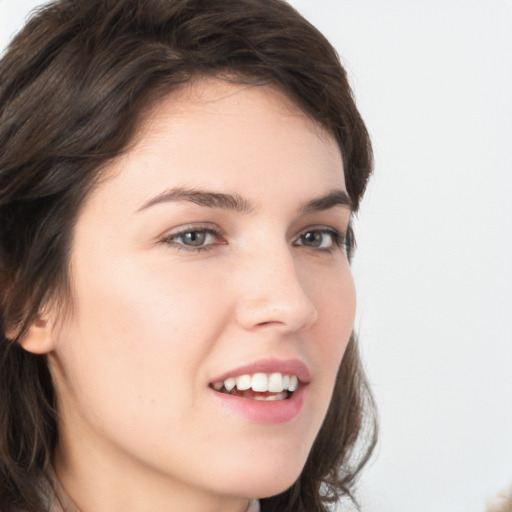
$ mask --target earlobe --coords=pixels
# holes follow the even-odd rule
[[[23,349],[34,354],[46,354],[50,352],[54,349],[54,339],[52,326],[52,322],[44,315],[36,318],[18,340],[18,342]],[[15,335],[12,339],[19,334],[15,332]]]

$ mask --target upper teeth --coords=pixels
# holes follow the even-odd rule
[[[285,391],[294,392],[298,387],[298,378],[294,375],[284,375],[280,373],[264,374],[266,373],[257,373],[252,375],[247,374],[236,377],[231,377],[226,379],[222,382],[216,383],[212,386],[217,390],[221,390],[223,386],[228,392],[232,391],[235,386],[240,391],[244,391],[250,389],[257,392],[272,392],[279,393]]]

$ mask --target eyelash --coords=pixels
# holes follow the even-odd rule
[[[300,233],[297,237],[293,245],[306,247],[314,250],[328,253],[332,252],[337,248],[350,249],[350,245],[347,234],[332,228],[322,227],[310,227]],[[190,246],[175,240],[188,234],[193,234],[212,235],[217,239],[221,238],[225,235],[221,230],[210,226],[206,227],[198,226],[190,226],[176,232],[164,236],[161,241],[179,251],[183,250],[189,252],[199,252],[211,250],[218,245],[226,245],[226,242],[222,243],[211,243],[204,245]],[[332,245],[328,247],[320,247],[310,246],[298,242],[310,233],[319,233],[323,235],[329,235],[332,240]]]
[[[190,226],[184,228],[178,232],[169,234],[163,237],[162,242],[172,247],[177,250],[181,251],[181,250],[189,252],[200,252],[210,250],[217,245],[225,245],[225,243],[214,243],[198,246],[190,246],[183,243],[175,242],[176,239],[192,233],[199,233],[207,235],[213,235],[216,239],[221,238],[225,235],[220,229],[210,226],[206,227],[202,226]]]
[[[311,227],[304,231],[298,236],[296,241],[293,245],[299,246],[303,246],[311,248],[316,250],[328,252],[332,252],[336,248],[343,248],[346,250],[348,247],[348,242],[346,234],[332,228],[320,227]],[[313,233],[319,233],[323,235],[330,235],[333,244],[329,247],[324,247],[326,248],[311,246],[307,246],[303,244],[298,244],[297,241],[309,234]]]

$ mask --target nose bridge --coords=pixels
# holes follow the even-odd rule
[[[315,322],[317,317],[317,311],[297,270],[296,262],[293,256],[293,248],[282,239],[279,243],[267,241],[268,243],[259,245],[248,255],[242,271],[237,309],[238,322],[246,329],[250,329],[260,326],[273,326],[284,332],[294,332],[306,328]]]

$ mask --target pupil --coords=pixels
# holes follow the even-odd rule
[[[195,232],[190,232],[186,233],[184,237],[184,241],[187,245],[198,246],[199,246],[203,244],[205,239],[205,233],[197,231]]]
[[[318,232],[309,232],[304,235],[305,240],[308,245],[316,247],[321,245],[322,238],[322,234]]]

